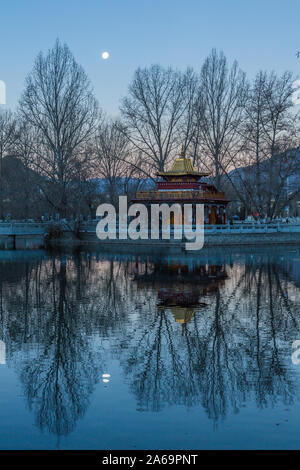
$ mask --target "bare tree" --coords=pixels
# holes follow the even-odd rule
[[[254,209],[260,214],[266,215],[271,218],[279,214],[289,198],[293,197],[297,194],[290,191],[288,199],[287,183],[293,175],[299,174],[300,164],[296,149],[299,145],[299,129],[297,129],[297,114],[293,112],[293,104],[291,99],[293,91],[293,79],[291,73],[286,72],[280,77],[273,73],[259,72],[256,77],[249,91],[248,98],[245,108],[245,118],[241,131],[245,144],[243,150],[233,163],[236,171],[228,177],[235,191],[245,207],[247,212],[251,213]],[[294,190],[299,190],[299,184]]]
[[[253,157],[255,168],[255,188],[252,189],[250,184],[250,191],[247,191],[251,203],[261,212],[263,204],[262,197],[262,189],[263,185],[262,174],[262,163],[267,157],[265,135],[264,130],[267,124],[267,105],[265,97],[266,91],[268,87],[268,78],[266,72],[261,71],[256,76],[252,87],[250,88],[247,102],[245,107],[246,115],[245,131],[246,145],[246,149],[251,161]]]
[[[142,162],[138,152],[130,147],[130,143],[123,128],[122,123],[118,120],[108,120],[99,126],[98,130],[95,137],[95,156],[93,164],[96,175],[100,175],[105,181],[108,186],[108,192],[109,198],[112,203],[116,204],[118,195],[122,193],[132,193],[131,188],[134,178],[140,177],[142,173],[140,169],[142,165]],[[141,182],[136,179],[137,185]],[[137,189],[135,184],[133,189]]]
[[[2,219],[4,214],[3,213],[4,208],[3,207],[4,182],[3,179],[3,158],[8,154],[11,149],[16,137],[16,121],[14,116],[12,112],[8,110],[0,110],[0,218]]]
[[[54,46],[45,57],[41,52],[37,57],[32,71],[26,79],[26,87],[20,101],[20,111],[23,116],[38,132],[39,140],[36,149],[36,159],[35,163],[40,173],[46,177],[47,181],[53,184],[47,187],[57,188],[58,194],[50,194],[45,186],[45,194],[51,204],[59,211],[61,215],[65,217],[68,207],[68,193],[70,189],[70,184],[75,176],[78,161],[83,155],[82,148],[90,139],[95,129],[98,110],[97,104],[93,96],[90,83],[82,67],[78,65],[67,45],[63,45],[57,40]]]
[[[293,77],[291,72],[284,72],[281,77],[277,77],[275,73],[270,74],[268,86],[265,95],[267,106],[266,114],[267,114],[266,124],[264,124],[264,128],[267,144],[267,151],[270,156],[268,172],[267,191],[267,212],[270,217],[273,217],[281,198],[281,192],[289,175],[296,170],[293,159],[290,159],[288,164],[282,159],[278,160],[278,156],[287,152],[292,145],[295,144],[295,125],[297,117],[294,113],[290,113],[293,107],[292,97],[293,93]],[[299,169],[299,163],[295,162]]]
[[[191,68],[189,68],[182,74],[184,98],[184,112],[178,127],[178,133],[179,141],[184,147],[186,156],[192,157],[193,164],[196,164],[198,149],[200,141],[200,135],[197,114],[200,110],[198,98],[199,96],[199,90],[200,84],[199,75]]]
[[[263,194],[263,177],[262,173],[263,169],[263,163],[268,157],[266,149],[266,141],[264,129],[267,118],[267,106],[265,96],[266,90],[268,87],[268,77],[266,72],[259,72],[256,76],[252,85],[249,87],[247,99],[245,105],[245,118],[239,129],[241,140],[244,144],[239,153],[231,162],[230,170],[234,167],[235,171],[227,173],[227,177],[229,181],[229,192],[233,187],[233,197],[238,198],[243,205],[246,213],[251,213],[251,209],[257,209],[260,214],[263,204],[262,198]]]
[[[201,153],[209,160],[204,162],[209,168],[213,165],[216,186],[220,187],[222,177],[230,167],[232,161],[241,149],[240,135],[239,130],[243,117],[245,101],[247,96],[247,87],[245,75],[238,67],[237,62],[234,62],[230,70],[228,69],[227,60],[223,52],[218,53],[214,48],[204,62],[201,71],[200,77],[201,81],[198,102],[198,106],[200,110],[197,114],[199,120],[198,123],[201,133],[201,145],[202,149]]]
[[[32,200],[33,192],[36,197],[39,193],[39,188],[37,182],[37,178],[34,182],[32,175],[34,174],[32,170],[34,166],[36,143],[37,136],[36,131],[27,121],[18,118],[17,123],[17,137],[15,140],[13,147],[13,153],[22,163],[24,171],[23,188],[24,214],[25,218],[30,217],[30,207]]]
[[[140,68],[136,70],[133,80],[129,87],[129,96],[124,99],[121,106],[121,111],[124,121],[126,133],[129,140],[138,151],[142,152],[144,158],[150,162],[152,168],[156,170],[163,171],[168,159],[180,144],[180,125],[187,108],[186,93],[187,76],[183,76],[180,72],[175,71],[171,68],[166,69],[158,65],[154,65],[149,68],[142,69]]]

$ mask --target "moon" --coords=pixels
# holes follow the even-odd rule
[[[106,50],[105,52],[103,52],[101,56],[103,57],[101,58],[105,60],[109,58],[109,54]]]

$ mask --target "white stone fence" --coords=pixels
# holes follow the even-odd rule
[[[265,233],[284,232],[289,233],[296,232],[300,233],[300,224],[282,223],[274,223],[235,223],[232,225],[228,224],[220,225],[205,225],[205,230],[208,233]]]
[[[294,233],[292,232],[300,233],[300,223],[287,223],[281,222],[269,223],[241,222],[239,223],[235,222],[234,224],[212,225],[205,224],[204,229],[207,234],[216,234],[220,233],[224,234],[237,233],[272,233],[277,232]],[[95,232],[97,222],[93,222],[89,223],[82,223],[80,231],[90,233]],[[175,227],[176,226],[172,226],[172,232]],[[192,228],[195,229],[195,226]]]
[[[234,224],[214,225],[205,225],[204,227],[206,234],[220,234],[249,233],[272,233],[276,232],[293,233],[300,233],[300,223],[294,223],[274,222],[267,223],[243,222],[239,223],[235,222]],[[49,222],[40,223],[30,222],[19,223],[14,221],[13,223],[0,223],[0,235],[40,235],[46,233],[46,228]],[[89,223],[87,222],[81,224],[80,232],[95,233],[97,221],[93,221]],[[72,223],[62,223],[62,230],[69,231],[73,229]]]
[[[3,235],[35,235],[39,234],[40,235],[44,233],[45,233],[47,223],[33,223],[29,222],[21,223],[13,222],[15,223],[0,223],[0,236]]]

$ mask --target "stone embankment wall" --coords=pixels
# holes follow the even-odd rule
[[[278,244],[300,244],[300,232],[274,232],[270,233],[233,233],[211,234],[205,234],[205,246],[218,245],[256,245],[263,244],[267,245]]]
[[[0,235],[0,250],[15,250],[34,249],[38,249],[44,247],[44,238],[43,234],[41,235],[36,234],[30,235]]]
[[[220,230],[213,227],[205,230],[205,246],[221,246],[262,245],[300,245],[300,226],[287,225],[277,226],[272,227],[245,229],[244,227],[240,229]],[[90,225],[83,228],[78,238],[71,229],[63,229],[62,236],[58,239],[50,240],[52,245],[72,246],[81,244],[104,245],[115,245],[119,247],[134,246],[140,246],[185,247],[186,240],[176,240],[172,239],[168,240],[133,240],[129,239],[123,240],[99,240],[96,235],[96,225]],[[39,248],[45,245],[45,240],[44,235],[46,224],[0,224],[0,250],[11,249],[34,249]]]

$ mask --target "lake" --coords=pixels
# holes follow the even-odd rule
[[[120,246],[118,251],[88,252],[5,251],[0,254],[0,449],[300,449],[300,247],[268,248],[204,249],[197,254],[164,251],[123,253]]]

